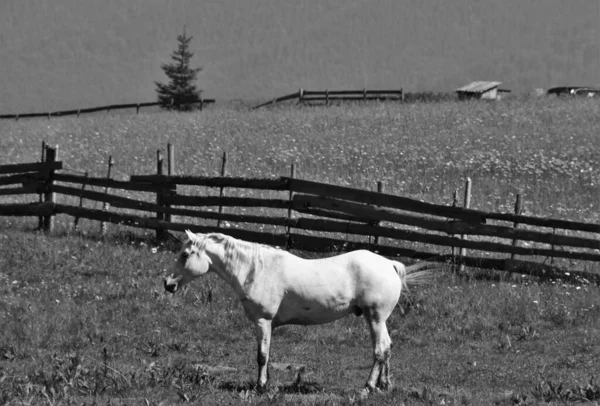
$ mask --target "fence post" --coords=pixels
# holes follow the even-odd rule
[[[46,152],[46,142],[42,140],[41,158],[40,162],[45,162]],[[43,229],[43,225],[44,219],[43,221],[43,216],[39,216],[38,219],[38,230],[42,230]],[[40,192],[39,197],[39,202],[43,204],[44,198],[44,194]]]
[[[304,91],[301,87],[299,90],[299,103],[302,104],[304,103]]]
[[[325,91],[326,102],[326,106],[330,105],[329,104],[329,93],[327,88]]]
[[[55,170],[48,170],[47,175],[45,187],[44,200],[45,203],[55,203],[55,194],[52,190]],[[45,162],[51,163],[57,161],[58,146],[51,148],[46,146]],[[54,229],[54,218],[53,214],[48,216],[44,216],[43,221],[43,230],[46,232],[52,232]]]
[[[465,187],[464,202],[464,208],[470,208],[471,200],[471,191],[472,185],[471,178],[468,177],[466,183]],[[461,247],[460,252],[460,265],[459,270],[460,272],[464,271],[464,265],[462,262],[462,258],[467,255],[466,254],[466,249]],[[466,239],[466,235],[462,234],[464,235],[461,235],[461,239]]]
[[[516,195],[516,199],[514,209],[514,214],[519,216],[522,212],[522,202],[521,195],[520,193]],[[513,247],[517,247],[518,245],[518,240],[514,238],[512,243]],[[515,221],[513,226],[516,230],[519,226],[519,223]],[[517,254],[511,253],[511,259],[515,259],[516,255]]]
[[[455,246],[451,246],[452,260],[452,269],[453,273],[457,273],[456,260],[456,252],[457,250]],[[455,189],[453,193],[453,200],[452,207],[457,207],[458,205],[458,189]]]
[[[289,250],[292,244],[291,237],[291,227],[292,213],[293,191],[291,190],[289,191],[289,195],[288,220],[288,224],[286,234],[287,232],[287,238],[286,249]],[[290,174],[290,178],[296,178],[297,170],[297,166],[295,162],[292,161]]]
[[[550,259],[550,264],[554,266],[555,258],[553,255]],[[555,245],[553,243],[551,246],[551,250],[553,253],[555,249]],[[555,235],[557,230],[556,228],[553,228],[553,234]]]
[[[204,103],[202,97],[202,92],[201,90],[199,95],[200,105],[200,111],[203,111],[203,105]]]
[[[112,168],[114,164],[113,162],[112,155],[109,155],[108,164],[107,175],[106,179],[111,179],[111,176]],[[107,225],[105,222],[101,222],[100,226],[102,235],[106,234],[107,230]],[[102,211],[107,211],[110,207],[109,203],[105,202],[103,202]],[[107,195],[109,189],[107,185],[105,188],[104,194]]]
[[[167,147],[167,172],[168,176],[173,176],[174,174],[175,161],[174,154],[174,148],[172,144],[168,142]]]
[[[222,161],[220,176],[222,177],[226,177],[227,167],[227,152],[223,150]],[[223,212],[224,208],[223,208],[222,204],[219,204],[218,212],[219,214],[219,218],[217,222],[217,227],[220,228],[222,220],[221,220],[220,216]],[[221,186],[219,196],[221,200],[224,196],[224,188],[225,187]]]
[[[81,216],[77,215],[74,220],[73,227],[74,231],[78,231],[79,228],[78,225],[80,218],[80,217]],[[80,196],[79,208],[82,209],[83,205],[83,196]],[[83,183],[81,189],[83,191],[84,191],[87,183]],[[87,171],[86,170],[84,175],[87,179],[89,176],[89,172]]]
[[[163,163],[164,163],[161,150],[157,150],[157,175],[164,175],[163,167]],[[163,207],[163,202],[164,190],[159,188],[156,193],[157,193],[156,200],[156,204]],[[160,241],[165,240],[165,230],[161,228],[156,228],[156,239]],[[156,219],[160,221],[164,220],[165,216],[164,212],[157,211],[156,215]]]
[[[399,90],[401,91],[401,101],[403,102],[405,101],[403,88]]]
[[[382,181],[378,181],[377,184],[377,192],[379,193],[383,193],[384,189],[384,184]],[[373,239],[374,246],[379,244],[379,236],[375,235]],[[381,221],[376,221],[373,224],[374,226],[378,226],[380,222]]]
[[[367,97],[367,91],[365,87],[363,90],[363,100],[366,101]]]
[[[167,174],[169,177],[174,176],[175,172],[175,162],[174,147],[171,143],[167,143]],[[164,220],[168,222],[172,222],[173,218],[171,214],[167,213],[164,213]],[[173,187],[169,187],[169,192],[172,192]],[[167,207],[167,205],[164,206]]]
[[[80,109],[78,109],[77,112],[77,116],[79,119],[80,115]]]

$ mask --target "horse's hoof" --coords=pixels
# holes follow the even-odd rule
[[[261,395],[266,393],[267,391],[267,386],[266,384],[262,385],[259,382],[256,387],[256,390],[257,394]]]
[[[384,382],[386,381],[379,381],[376,387],[382,391],[388,391],[393,388],[391,387],[393,386],[391,382],[390,381]]]
[[[359,391],[358,396],[361,399],[366,399],[371,394],[373,390],[372,389],[368,387],[364,387],[363,389]]]
[[[381,392],[381,390],[379,387],[375,387],[365,386],[360,392],[360,396],[363,397],[367,397],[371,394],[374,393]]]

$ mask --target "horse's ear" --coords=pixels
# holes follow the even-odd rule
[[[213,233],[208,236],[208,237],[216,242],[222,242],[226,239],[225,235],[218,233]]]
[[[195,243],[197,240],[197,236],[189,230],[185,230],[186,233],[189,240],[193,243]]]

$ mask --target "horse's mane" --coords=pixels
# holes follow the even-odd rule
[[[208,242],[212,241],[222,245],[223,249],[223,260],[227,267],[234,273],[247,272],[249,276],[255,272],[262,269],[264,262],[264,255],[279,248],[242,240],[220,233],[210,233],[205,234],[195,235],[195,238],[191,240],[192,244],[201,250],[205,249]]]
[[[206,236],[223,244],[225,255],[224,261],[232,271],[238,272],[243,271],[248,271],[252,273],[262,269],[263,263],[263,253],[268,247],[255,243],[237,239],[220,233],[213,233]]]

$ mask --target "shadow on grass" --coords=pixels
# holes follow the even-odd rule
[[[277,386],[278,393],[291,394],[312,394],[321,393],[324,389],[322,385],[313,381],[304,381],[300,382],[295,382],[291,384]],[[218,389],[231,392],[238,392],[254,391],[258,393],[261,392],[257,388],[256,383],[252,382],[244,382],[242,383],[234,381],[225,381],[215,385]],[[275,388],[269,387],[266,392],[273,390]]]

